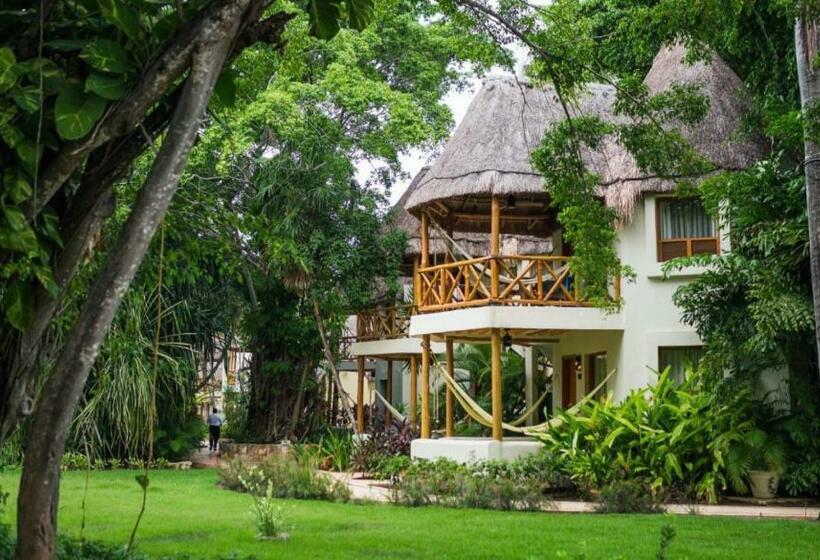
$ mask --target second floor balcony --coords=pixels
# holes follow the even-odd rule
[[[424,313],[490,305],[527,306],[558,306],[583,307],[592,305],[581,296],[581,283],[570,270],[569,257],[545,255],[513,255],[509,256],[487,256],[418,268],[415,280],[417,311]],[[612,290],[612,298],[620,298],[620,281],[616,277]]]

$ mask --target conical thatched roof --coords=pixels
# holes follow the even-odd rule
[[[405,252],[405,261],[412,264],[413,258],[421,254],[420,221],[405,209],[408,200],[416,191],[429,171],[430,167],[424,167],[415,176],[400,199],[393,208],[390,224],[394,227],[402,230],[407,234],[408,243]],[[517,254],[550,254],[552,250],[552,239],[520,235],[504,235],[501,242],[502,250],[506,247]],[[453,238],[465,251],[474,256],[481,256],[489,254],[489,235],[481,233],[472,233],[460,231],[454,231]],[[431,227],[429,245],[431,258],[435,259],[443,257],[446,253],[444,241],[435,228]]]
[[[487,224],[458,218],[459,215],[484,212],[490,196],[514,195],[519,213],[541,214],[543,221],[518,232],[547,235],[552,229],[543,179],[532,167],[530,156],[550,124],[563,120],[566,116],[552,87],[537,88],[511,77],[492,77],[487,79],[437,160],[407,199],[406,208],[412,213],[418,213],[423,206],[450,222],[455,230],[486,231]],[[745,109],[741,81],[719,57],[714,56],[711,64],[699,62],[689,66],[683,59],[685,49],[678,45],[660,50],[644,82],[655,94],[675,82],[703,84],[702,91],[711,101],[709,116],[696,126],[683,129],[683,133],[695,148],[715,163],[719,169],[737,169],[749,166],[764,150],[759,142],[744,141],[738,134]],[[623,216],[630,216],[635,199],[641,192],[672,190],[673,182],[648,178],[640,172],[626,149],[612,139],[605,142],[598,151],[583,154],[588,167],[602,178],[603,192],[609,204],[619,209]],[[624,122],[626,118],[614,115],[612,106],[616,96],[614,87],[592,83],[569,111],[575,115],[595,115],[612,122]]]
[[[711,161],[718,170],[734,171],[746,168],[765,155],[767,147],[763,138],[751,138],[743,133],[743,118],[748,109],[748,103],[741,80],[718,55],[713,54],[708,62],[702,60],[689,65],[685,60],[686,50],[681,44],[660,49],[644,82],[652,95],[668,89],[672,83],[700,85],[700,92],[709,99],[709,113],[702,121],[693,126],[680,127],[681,132],[692,146]],[[607,203],[618,209],[622,216],[630,216],[636,199],[643,192],[669,192],[675,189],[674,181],[642,177],[632,162],[631,169],[621,172],[622,180],[609,185],[605,191]]]

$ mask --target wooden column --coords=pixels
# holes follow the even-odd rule
[[[429,439],[431,434],[429,401],[430,393],[429,381],[430,377],[430,335],[423,335],[422,350],[421,385],[420,389],[421,393],[421,439]]]
[[[449,385],[446,385],[445,402],[445,433],[446,437],[454,437],[454,417],[453,394]],[[447,374],[455,380],[454,369],[453,341],[449,337],[446,341]]]
[[[365,369],[365,360],[364,356],[359,356],[357,359],[357,367],[358,371],[357,382],[357,433],[363,433],[365,429],[364,406],[364,391]]]
[[[501,340],[501,330],[496,328],[491,330],[491,385],[492,415],[493,419],[492,436],[494,440],[501,441],[503,437],[502,422],[502,395],[501,372],[501,353],[502,349]]]
[[[393,401],[393,362],[392,358],[387,360],[386,383],[386,399],[391,405]],[[385,406],[385,425],[389,427],[392,423],[389,410]]]
[[[417,424],[416,422],[417,400],[418,391],[417,384],[418,363],[418,359],[416,355],[412,355],[410,359],[409,371],[410,383],[409,407],[408,414],[411,428],[415,428]]]
[[[421,303],[421,283],[418,270],[420,265],[420,260],[418,256],[415,256],[413,264],[413,283],[414,305],[417,308]]]
[[[424,211],[421,215],[420,235],[421,241],[421,267],[423,268],[429,266],[429,215]]]
[[[491,222],[490,245],[490,256],[495,258],[491,261],[491,295],[492,299],[497,299],[499,295],[499,266],[497,261],[500,251],[500,220],[501,202],[500,198],[493,196],[491,204]]]

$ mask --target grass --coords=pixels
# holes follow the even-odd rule
[[[480,558],[554,559],[564,557],[654,559],[662,525],[670,523],[678,533],[668,552],[671,559],[820,558],[820,523],[811,522],[651,515],[585,515],[503,512],[433,508],[417,509],[375,504],[339,504],[311,501],[283,501],[291,536],[289,542],[265,542],[257,540],[248,496],[216,488],[217,474],[211,470],[151,472],[148,508],[138,535],[138,549],[154,556],[183,553],[202,559],[234,552],[264,558]],[[132,471],[92,472],[87,497],[86,537],[114,543],[126,543],[140,504],[140,492]],[[85,473],[68,472],[63,475],[59,520],[61,533],[79,534]],[[10,504],[15,500],[19,471],[0,473],[2,489],[11,493]]]

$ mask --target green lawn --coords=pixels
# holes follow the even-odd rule
[[[234,552],[266,558],[556,558],[584,553],[590,559],[622,557],[627,559],[654,558],[661,525],[670,522],[678,532],[669,553],[671,558],[793,559],[800,558],[820,558],[820,522],[752,520],[684,516],[636,515],[587,515],[501,512],[436,508],[413,509],[388,505],[335,504],[312,501],[283,501],[292,526],[289,542],[261,542],[256,539],[249,497],[215,487],[217,476],[213,471],[152,471],[148,509],[138,537],[138,547],[145,552],[158,555],[184,552],[202,558]],[[92,472],[87,499],[87,537],[115,543],[126,542],[140,503],[140,493],[132,471]],[[80,530],[84,472],[70,472],[63,475],[60,515],[60,531],[76,535]],[[1,486],[16,499],[17,471],[0,474]]]

